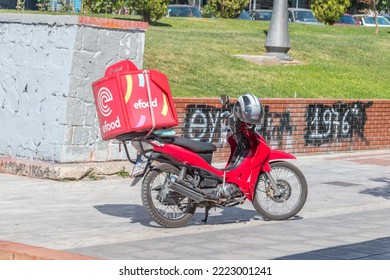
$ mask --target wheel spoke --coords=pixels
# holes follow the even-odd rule
[[[307,187],[305,179],[301,173],[296,167],[289,163],[282,162],[271,164],[272,170],[271,175],[277,184],[278,189],[281,194],[280,196],[275,196],[270,184],[264,173],[260,178],[256,188],[255,197],[253,203],[257,211],[261,214],[271,219],[286,219],[294,215],[302,208],[307,196]]]
[[[178,169],[168,164],[162,164],[159,168],[148,173],[147,177],[146,177],[142,186],[142,200],[146,210],[153,220],[165,227],[179,227],[183,225],[191,218],[195,209],[188,197],[186,197],[174,191],[169,188],[171,182],[170,178],[172,174],[178,175]]]

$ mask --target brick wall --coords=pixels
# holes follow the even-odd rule
[[[257,128],[274,149],[280,149],[294,154],[321,153],[376,149],[390,149],[390,100],[359,100],[305,99],[262,99],[266,112],[263,126]],[[229,150],[225,143],[225,139],[222,129],[223,125],[221,118],[220,104],[218,99],[196,98],[176,98],[175,102],[180,122],[177,132],[186,137],[205,142],[212,142],[219,148],[214,157],[214,162],[224,161],[228,155]]]

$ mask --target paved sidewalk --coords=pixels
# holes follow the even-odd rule
[[[309,183],[309,195],[306,205],[295,219],[277,222],[261,220],[249,201],[239,207],[211,210],[208,224],[201,223],[205,209],[198,209],[194,218],[187,226],[177,229],[164,229],[152,222],[142,207],[140,196],[140,186],[130,187],[131,180],[113,177],[96,181],[85,180],[64,182],[37,179],[0,173],[0,253],[7,241],[46,248],[80,256],[108,259],[268,259],[371,259],[390,260],[390,150],[382,150],[326,155],[302,156],[294,162],[304,173]],[[13,250],[8,242],[8,249]]]

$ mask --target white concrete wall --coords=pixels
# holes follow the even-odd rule
[[[59,162],[84,162],[126,159],[123,151],[116,142],[103,142],[100,136],[91,85],[93,81],[102,77],[107,66],[123,59],[129,59],[142,69],[145,34],[145,30],[111,29],[77,24],[77,16],[67,16],[0,14],[0,154],[16,158],[25,158]]]

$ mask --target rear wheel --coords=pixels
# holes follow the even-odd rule
[[[281,195],[277,196],[275,194],[266,175],[262,174],[259,178],[256,188],[253,203],[255,208],[258,213],[272,220],[285,220],[297,214],[303,207],[306,201],[308,190],[306,179],[300,170],[294,165],[288,162],[273,162],[271,165],[271,175],[276,182]]]
[[[188,222],[192,218],[196,208],[188,197],[182,195],[177,192],[173,191],[168,187],[172,184],[170,179],[171,175],[178,175],[179,171],[177,168],[169,164],[163,163],[156,168],[150,171],[146,176],[141,188],[141,194],[143,205],[147,212],[154,221],[163,227],[172,228],[181,227]]]

